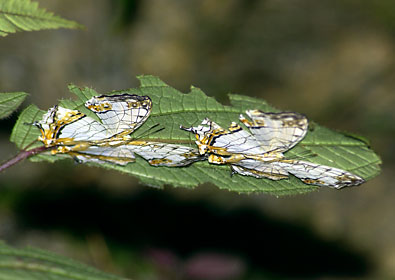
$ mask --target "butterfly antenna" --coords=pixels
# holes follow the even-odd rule
[[[295,160],[300,160],[312,158],[318,156],[315,152],[314,154],[311,150],[307,150],[300,153],[300,154],[287,157],[285,158]]]
[[[140,135],[133,140],[141,139],[141,138],[149,136],[159,132],[165,129],[164,127],[156,128],[161,124],[157,123],[146,130]],[[158,128],[155,130],[153,129]]]

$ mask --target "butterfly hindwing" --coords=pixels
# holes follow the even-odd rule
[[[135,161],[135,157],[132,151],[124,146],[113,147],[109,146],[90,146],[85,149],[80,151],[75,150],[68,153],[79,163],[85,163],[89,162],[100,163],[114,163],[118,165],[125,165],[128,163]]]
[[[200,155],[197,149],[185,146],[174,144],[162,143],[158,142],[140,141],[132,141],[127,145],[132,151],[146,160],[153,166],[185,166],[197,161],[204,160],[204,157]]]
[[[119,165],[126,165],[127,163],[135,161],[135,154],[136,154],[148,161],[152,166],[167,166],[171,167],[176,166],[185,166],[197,161],[204,159],[195,148],[188,147],[180,145],[155,142],[139,141],[132,141],[126,144],[118,146],[90,146],[86,149],[79,151],[74,150],[72,154],[78,162],[82,163],[93,162],[106,162],[115,163]]]
[[[296,177],[302,180],[304,183],[309,184],[332,187],[338,189],[342,188],[346,186],[356,186],[361,184],[366,181],[358,176],[347,171],[337,168],[324,165],[315,164],[310,162],[295,160],[281,160],[273,164],[283,169],[292,174]]]
[[[247,175],[252,176],[258,178],[268,178],[274,180],[278,180],[288,178],[289,173],[285,170],[279,166],[276,166],[271,163],[267,163],[260,161],[252,159],[243,159],[236,163],[231,165],[232,170],[234,173],[238,173],[242,175]]]

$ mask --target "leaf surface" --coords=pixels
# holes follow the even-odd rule
[[[8,116],[20,106],[20,105],[24,100],[28,94],[24,92],[11,92],[7,93],[0,93],[0,119],[6,118]]]
[[[41,110],[34,105],[30,105],[25,109],[23,111],[19,116],[17,121],[12,131],[10,138],[11,142],[15,143],[18,148],[22,150],[27,149],[25,148],[30,147],[33,142],[37,142],[37,139],[39,135],[39,130],[30,124],[35,120],[39,120],[45,112]]]
[[[67,20],[55,15],[52,13],[38,7],[38,3],[30,0],[0,0],[0,36],[7,36],[8,34],[20,31],[33,31],[45,29],[70,28],[74,29],[77,28],[81,28],[81,25],[73,21]]]
[[[184,94],[169,86],[155,76],[139,76],[141,84],[139,88],[111,92],[106,94],[115,94],[126,93],[149,96],[153,102],[152,112],[146,123],[131,135],[136,139],[151,127],[158,123],[166,129],[143,138],[147,140],[174,143],[195,147],[194,135],[180,129],[179,125],[190,126],[196,126],[206,117],[210,118],[226,129],[232,121],[238,121],[239,113],[245,113],[245,109],[260,109],[266,111],[278,111],[262,100],[235,94],[228,95],[232,106],[226,106],[219,103],[213,98],[206,96],[199,88],[191,87],[190,93]],[[165,185],[192,188],[204,183],[211,183],[222,189],[244,193],[260,192],[269,193],[277,196],[303,193],[318,189],[320,187],[305,184],[291,175],[289,179],[275,181],[268,179],[257,179],[249,176],[231,175],[230,166],[211,165],[207,162],[197,162],[187,167],[177,168],[151,166],[143,159],[137,158],[136,162],[123,166],[108,164],[92,164],[136,176],[145,184],[162,187]],[[380,171],[380,158],[367,146],[365,142],[325,128],[314,123],[303,141],[284,155],[288,157],[302,156],[308,153],[317,155],[306,160],[312,162],[340,168],[356,174],[367,180],[376,176]],[[20,144],[34,140],[39,134],[38,129],[28,131],[28,135],[24,136],[25,131],[19,131],[20,122],[31,122],[40,118],[43,112],[36,107],[32,108],[28,107],[29,113],[23,112],[14,129],[12,140],[21,148]],[[63,100],[60,105],[73,109],[82,109],[85,101],[98,93],[91,89],[69,86],[72,92],[79,91],[77,100]],[[40,157],[35,156],[31,160],[48,160],[48,156],[57,160],[58,156],[40,155]],[[24,141],[17,140],[24,137]]]
[[[29,247],[21,249],[17,249],[0,242],[0,279],[25,280],[25,279],[38,280],[45,279],[68,280],[115,280],[126,279],[102,272],[94,268],[75,261],[71,259],[45,251]]]

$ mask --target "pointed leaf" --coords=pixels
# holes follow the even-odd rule
[[[73,21],[66,20],[49,12],[44,9],[38,7],[38,3],[30,0],[0,0],[0,36],[7,36],[8,34],[20,31],[30,31],[46,29],[69,28],[81,28],[82,26]]]
[[[20,106],[20,105],[24,100],[28,94],[24,92],[11,92],[7,93],[0,93],[0,119],[4,118],[8,116]]]
[[[110,92],[109,94],[127,93],[141,95],[147,95],[153,100],[153,111],[144,125],[131,135],[137,138],[148,128],[158,123],[166,129],[144,138],[148,140],[175,143],[196,147],[193,134],[179,129],[180,125],[188,126],[197,125],[207,116],[225,128],[233,121],[238,121],[239,113],[245,113],[245,109],[260,109],[266,111],[278,111],[262,100],[239,95],[229,95],[232,106],[226,106],[219,103],[213,98],[206,96],[199,88],[191,87],[191,93],[184,94],[169,86],[155,76],[140,76],[141,88]],[[211,183],[222,189],[243,193],[260,192],[270,193],[274,195],[286,195],[306,192],[318,189],[318,187],[302,183],[299,179],[292,176],[288,179],[277,181],[273,181],[269,179],[258,179],[247,176],[236,175],[231,176],[230,166],[211,165],[207,162],[198,162],[188,167],[179,168],[159,167],[150,166],[145,160],[138,158],[136,162],[123,166],[104,164],[96,165],[137,176],[143,182],[149,185],[162,187],[166,185],[180,186],[192,188],[204,183]],[[365,142],[325,128],[312,123],[310,130],[304,140],[284,155],[291,157],[304,155],[309,151],[318,156],[307,159],[312,162],[340,168],[354,173],[366,179],[371,179],[379,173],[380,158],[367,146]],[[96,92],[85,88],[78,95],[80,99],[67,104],[72,105],[69,109],[81,108],[85,100],[97,94]],[[37,129],[36,138],[39,133]]]
[[[91,111],[84,106],[85,101],[89,99],[93,96],[98,96],[99,94],[93,89],[88,87],[80,88],[77,86],[73,84],[69,84],[67,88],[79,98],[76,100],[65,99],[60,101],[59,106],[61,106],[67,108],[71,108],[76,109],[99,122],[101,122],[101,120]]]

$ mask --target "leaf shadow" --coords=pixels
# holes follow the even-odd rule
[[[280,220],[263,214],[252,208],[240,208],[228,211],[206,201],[188,201],[182,200],[166,192],[147,188],[138,194],[118,195],[106,193],[94,186],[74,187],[67,187],[65,182],[64,187],[54,186],[31,188],[20,193],[13,207],[20,225],[26,229],[61,230],[81,239],[92,233],[101,233],[111,249],[118,248],[137,251],[142,254],[151,248],[166,248],[184,260],[190,256],[200,252],[222,252],[240,257],[247,265],[247,270],[279,277],[313,278],[317,277],[357,277],[369,275],[373,268],[370,258],[341,240],[336,242],[323,239],[310,228]]]

